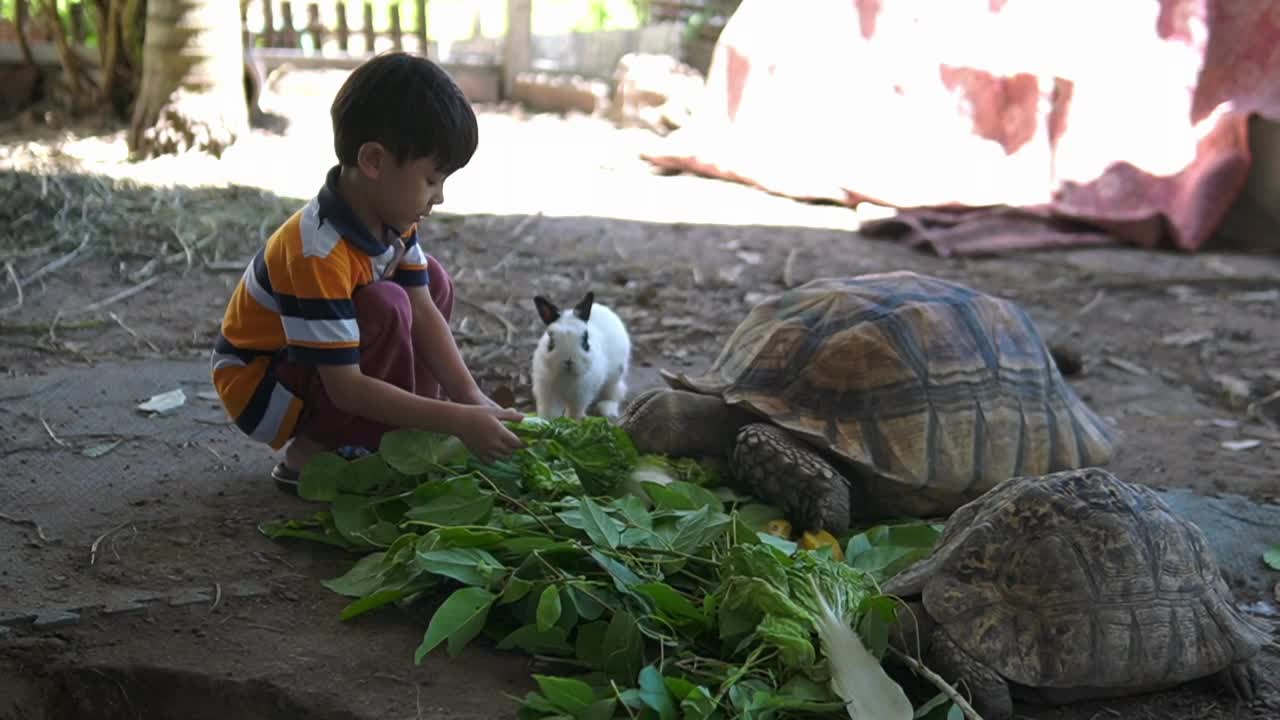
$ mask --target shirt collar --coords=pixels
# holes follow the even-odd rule
[[[382,255],[388,247],[388,243],[372,235],[345,199],[340,195],[338,182],[341,170],[341,165],[335,165],[328,172],[323,186],[317,196],[320,224],[328,222],[339,234],[365,253],[374,257]],[[388,225],[384,225],[384,233],[390,233],[394,236],[404,237],[408,246],[411,238],[416,239],[416,227],[411,227],[406,232]]]

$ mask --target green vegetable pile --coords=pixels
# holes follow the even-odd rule
[[[387,433],[377,453],[350,462],[329,452],[316,457],[301,473],[300,495],[328,505],[309,519],[263,523],[265,535],[324,542],[360,555],[346,574],[323,582],[326,588],[352,599],[341,614],[347,620],[386,605],[443,600],[431,615],[414,661],[438,650],[454,657],[481,634],[503,649],[529,652],[560,671],[533,675],[538,689],[522,698],[518,715],[523,718],[640,719],[778,718],[853,714],[832,687],[843,687],[823,627],[854,628],[878,668],[899,604],[878,592],[878,582],[927,553],[942,527],[923,523],[881,526],[845,538],[845,560],[836,559],[830,546],[808,549],[764,530],[781,512],[720,484],[721,469],[713,464],[639,454],[625,432],[601,418],[541,420],[533,417],[510,425],[527,446],[500,463],[480,464],[455,438],[408,430]],[[960,710],[941,694],[915,710],[915,718],[960,719]]]

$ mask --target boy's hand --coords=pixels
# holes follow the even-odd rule
[[[519,422],[524,419],[523,414],[513,409],[479,406],[468,406],[456,434],[466,447],[483,463],[489,463],[506,457],[523,446],[523,441],[502,423],[505,421]]]
[[[473,389],[457,400],[463,404],[479,406],[495,409],[502,409],[502,406],[485,394],[477,387],[473,387]],[[514,420],[519,421],[523,416]]]

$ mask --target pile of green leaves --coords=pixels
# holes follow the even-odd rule
[[[870,651],[882,658],[898,604],[878,591],[878,582],[928,551],[941,526],[924,524],[882,526],[847,538],[845,561],[834,559],[830,547],[807,550],[762,530],[780,512],[719,484],[719,467],[638,453],[625,432],[600,418],[529,420],[511,425],[527,446],[501,462],[482,466],[453,438],[406,430],[386,434],[378,452],[350,462],[330,453],[319,456],[302,471],[300,495],[329,503],[311,518],[263,524],[265,534],[324,542],[361,554],[346,574],[323,582],[326,588],[352,599],[341,614],[347,620],[388,604],[444,599],[432,613],[414,661],[438,649],[453,657],[481,635],[505,650],[517,649],[551,662],[560,672],[533,675],[538,688],[521,700],[520,718],[767,719],[819,714],[844,715],[843,705],[828,686],[829,668],[815,637],[815,592],[857,609],[854,624]],[[916,717],[959,718],[959,710],[938,698],[921,707]]]

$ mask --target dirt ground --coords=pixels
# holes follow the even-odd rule
[[[242,441],[205,399],[184,434],[112,426],[98,406],[126,407],[174,385],[153,379],[168,362],[199,381],[229,291],[257,242],[318,187],[331,156],[324,107],[335,87],[332,73],[300,73],[271,82],[263,102],[271,120],[222,161],[166,159],[133,166],[122,163],[121,133],[9,126],[0,131],[5,207],[0,208],[0,259],[8,276],[27,278],[85,244],[85,249],[24,287],[20,305],[11,281],[1,284],[0,367],[6,389],[0,411],[0,452],[10,469],[0,488],[0,510],[12,517],[42,510],[46,543],[27,526],[1,522],[0,598],[75,591],[77,586],[138,591],[203,583],[204,593],[186,601],[152,603],[136,612],[87,612],[79,622],[0,634],[0,666],[27,671],[55,662],[103,669],[64,680],[119,699],[112,688],[211,688],[266,718],[286,700],[331,713],[317,717],[510,717],[515,697],[529,688],[530,660],[477,647],[456,661],[439,656],[411,665],[422,624],[390,612],[339,628],[341,601],[316,583],[342,571],[344,559],[314,547],[270,542],[255,530],[261,520],[304,513],[306,506],[267,487],[268,455]],[[709,363],[750,304],[763,295],[820,276],[909,269],[955,279],[1022,302],[1047,336],[1081,352],[1085,370],[1072,382],[1124,435],[1114,473],[1156,486],[1243,495],[1258,503],[1280,503],[1280,431],[1248,415],[1248,403],[1280,390],[1280,257],[1213,255],[1184,256],[1119,248],[965,260],[945,259],[856,234],[859,212],[797,203],[729,183],[652,174],[635,153],[655,136],[584,117],[528,116],[512,108],[482,108],[481,154],[453,180],[425,244],[452,274],[460,296],[453,321],[464,354],[484,388],[512,387],[521,409],[531,410],[528,363],[540,329],[531,298],[536,292],[569,304],[589,288],[623,315],[635,342],[638,387],[654,383],[656,368],[697,369]],[[1276,690],[1245,706],[1198,685],[1161,695],[1054,709],[1020,707],[1027,718],[1280,718]],[[72,509],[41,499],[42,486],[65,472],[94,483]],[[1241,602],[1280,602],[1279,575],[1234,578]],[[60,377],[76,387],[33,410],[17,405]],[[108,474],[83,452],[112,438],[132,441],[102,456],[120,474]],[[208,190],[130,189],[125,180],[211,184]],[[114,673],[142,658],[166,670],[127,679]],[[205,581],[220,574],[254,584],[240,596]],[[1280,657],[1272,647],[1262,668],[1280,678]],[[180,717],[217,716],[211,700]],[[86,567],[87,547],[101,537],[100,560]],[[30,684],[24,693],[53,692]]]

